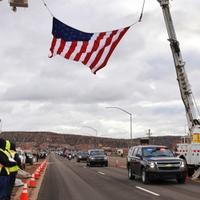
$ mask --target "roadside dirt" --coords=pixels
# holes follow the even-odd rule
[[[108,163],[108,164],[111,168],[112,167],[126,168],[126,158],[124,157],[109,157],[108,160],[109,158]]]
[[[42,160],[40,160],[32,165],[26,165],[26,167],[25,171],[31,174],[32,175],[44,160],[40,159]],[[14,187],[12,193],[11,200],[19,200],[20,198],[20,196],[23,186],[19,186],[21,187]],[[31,196],[33,192],[34,188],[28,188],[28,192],[29,196]],[[29,183],[27,182],[31,179],[27,178],[29,179],[22,179],[21,178],[22,182],[27,183]]]

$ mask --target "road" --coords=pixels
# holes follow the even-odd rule
[[[176,181],[156,181],[149,185],[142,184],[140,180],[136,180],[132,181],[127,178],[127,173],[126,169],[115,168],[107,167],[92,167],[90,168],[85,166],[85,163],[77,163],[73,160],[69,161],[57,155],[51,154],[49,158],[49,164],[39,193],[38,200],[123,200],[139,200],[152,200],[156,199],[165,200],[199,200],[200,196],[200,183],[194,183],[190,181],[185,184],[177,184]]]

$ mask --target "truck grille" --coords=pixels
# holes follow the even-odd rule
[[[169,162],[163,161],[158,161],[160,162],[156,162],[157,168],[160,170],[178,170],[179,169],[181,164],[180,161],[174,161],[176,162],[168,161]]]

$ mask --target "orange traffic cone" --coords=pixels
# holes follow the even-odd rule
[[[38,169],[37,169],[35,173],[35,178],[38,179],[40,178],[40,173]]]
[[[20,200],[28,200],[28,196],[27,183],[24,183],[24,184],[21,195],[20,196]]]
[[[29,182],[28,186],[32,188],[35,188],[36,186],[35,175],[33,173],[32,176]]]

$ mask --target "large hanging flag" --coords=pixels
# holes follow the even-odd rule
[[[115,48],[130,26],[121,29],[108,32],[93,33],[89,33],[78,30],[67,25],[61,22],[53,16],[53,29],[52,31],[53,37],[50,49],[51,53],[51,57],[58,54],[62,56],[67,59],[71,59],[72,60],[81,62],[85,65],[89,67],[94,74],[100,69],[106,66],[107,62]]]

